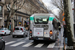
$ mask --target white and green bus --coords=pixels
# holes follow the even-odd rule
[[[59,22],[57,18],[52,14],[48,14],[42,13],[38,14],[40,13],[35,13],[37,14],[34,14],[30,16],[30,26],[29,39],[32,40],[36,40],[34,41],[39,40],[56,40],[58,36],[58,22]]]

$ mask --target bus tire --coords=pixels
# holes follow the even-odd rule
[[[34,43],[37,43],[38,41],[39,40],[34,40]]]

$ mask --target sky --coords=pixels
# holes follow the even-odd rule
[[[55,15],[59,17],[59,12],[60,12],[59,8],[58,8],[51,3],[53,1],[51,0],[42,0],[42,1],[45,5],[47,9],[52,11]]]
[[[50,0],[41,0],[45,3],[44,4],[48,6],[50,3],[48,3],[52,1]]]

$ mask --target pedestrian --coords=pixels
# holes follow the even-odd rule
[[[1,25],[0,28],[1,30]]]
[[[65,43],[67,46],[67,34],[66,29],[66,25],[64,25],[64,33],[63,37],[64,36]]]
[[[28,31],[30,27],[28,24]]]
[[[59,36],[57,37],[59,37],[58,41],[61,42],[61,25],[59,21],[58,23],[58,27],[59,31],[57,32],[59,32]]]
[[[61,28],[63,28],[63,25],[61,23]]]
[[[3,29],[3,24],[2,27]]]
[[[59,32],[61,30],[61,26],[60,22],[58,22],[58,26]]]

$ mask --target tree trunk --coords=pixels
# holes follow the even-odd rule
[[[9,22],[10,18],[11,17],[7,16],[7,26],[5,27],[9,28]]]
[[[13,31],[14,27],[14,21],[13,16],[15,15],[12,15],[11,18],[12,18],[11,21],[11,31]]]
[[[9,13],[9,15],[7,17],[7,28],[9,28],[9,23],[11,16],[12,9]]]
[[[66,33],[63,34],[66,34],[68,39],[67,43],[69,43],[66,45],[71,46],[73,46],[73,42],[72,35],[71,27],[70,23],[71,25],[70,21],[70,17],[69,8],[68,1],[70,0],[63,0],[64,4],[64,11],[65,15],[64,13],[65,20],[66,26],[65,24],[66,28],[66,31],[64,30]]]

